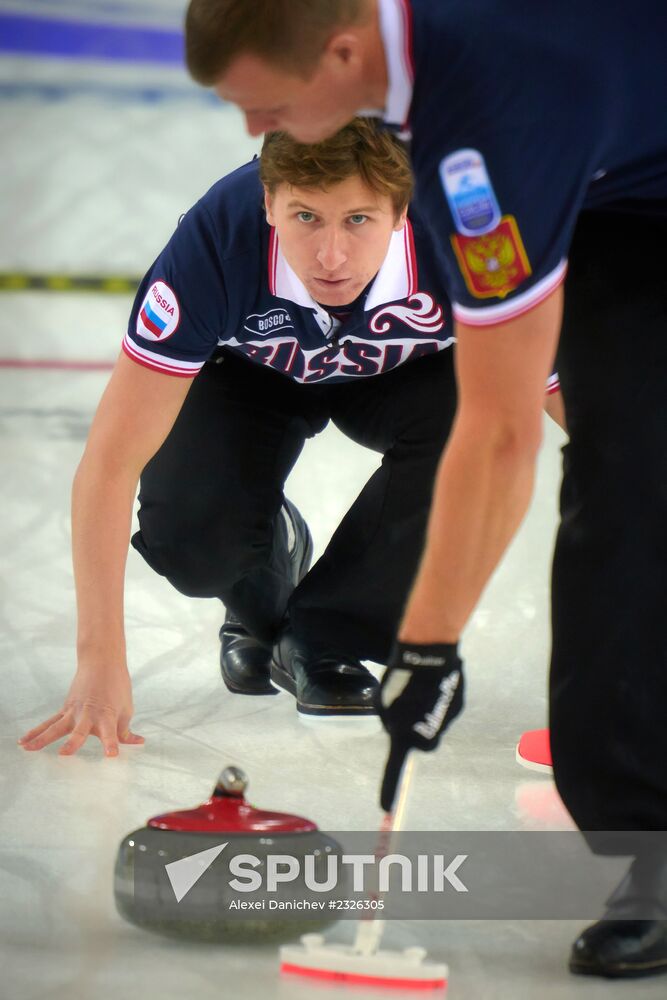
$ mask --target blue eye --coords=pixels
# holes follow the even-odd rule
[[[369,218],[365,215],[361,214],[355,214],[349,217],[349,221],[355,226],[362,225]]]
[[[297,216],[299,220],[305,223],[309,223],[314,220],[315,216],[311,213],[307,211],[300,211]]]

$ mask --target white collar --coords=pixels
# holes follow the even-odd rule
[[[386,101],[383,116],[385,122],[406,127],[410,108],[414,83],[414,72],[411,47],[411,12],[408,0],[378,0],[378,7],[380,28],[386,59],[388,82]]]
[[[369,290],[365,305],[365,312],[383,304],[407,298],[417,292],[418,282],[417,262],[411,223],[408,219],[401,230],[393,232],[385,259]],[[298,305],[315,311],[317,317],[328,314],[313,298],[287,261],[282,252],[276,230],[272,226],[269,244],[268,277],[270,294],[292,301]]]

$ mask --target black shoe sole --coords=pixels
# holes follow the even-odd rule
[[[258,696],[277,695],[281,692],[277,688],[270,684],[268,680],[265,688],[257,689],[249,689],[234,685],[233,682],[229,681],[226,676],[222,672],[222,679],[225,686],[231,693],[252,696]]]
[[[297,709],[300,714],[319,716],[332,716],[336,717],[345,716],[359,717],[364,716],[378,716],[374,706],[358,706],[342,705],[338,706],[326,705],[312,705],[299,702],[296,683],[291,674],[273,660],[271,664],[270,673],[271,679],[275,684],[295,697]]]
[[[595,976],[601,978],[613,979],[630,978],[642,978],[667,972],[667,960],[662,960],[658,962],[650,962],[636,965],[628,964],[621,964],[607,967],[583,964],[570,961],[569,970],[572,974],[579,975]]]

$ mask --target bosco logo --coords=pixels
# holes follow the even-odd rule
[[[180,320],[180,311],[177,298],[173,290],[164,281],[157,281],[150,288],[145,298],[137,318],[137,334],[142,338],[153,341],[162,341],[173,335],[177,328]]]
[[[244,324],[244,329],[257,336],[267,337],[273,334],[281,334],[284,330],[293,329],[292,320],[288,312],[283,308],[273,309],[261,314],[252,314],[247,317]]]

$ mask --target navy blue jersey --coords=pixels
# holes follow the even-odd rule
[[[377,275],[342,323],[314,301],[283,255],[276,232],[266,221],[257,162],[250,163],[222,179],[184,216],[168,244],[142,282],[136,298],[123,348],[132,359],[157,371],[192,378],[221,346],[301,383],[333,383],[380,374],[419,357],[442,350],[453,342],[451,313],[441,273],[435,262],[429,234],[413,213],[404,229],[393,233],[386,257]]]
[[[601,207],[667,213],[667,2],[663,0],[604,0],[380,0],[380,18],[390,78],[384,119],[412,137],[412,158],[417,184],[417,204],[433,231],[456,318],[468,324],[491,325],[518,316],[546,298],[562,282],[576,218],[582,209]],[[619,254],[642,253],[642,247],[619,246]]]

